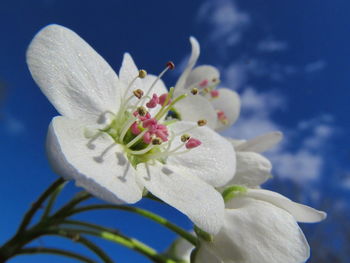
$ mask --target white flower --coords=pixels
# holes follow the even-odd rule
[[[201,240],[196,256],[195,263],[250,263],[254,262],[265,263],[301,263],[306,261],[310,253],[309,245],[297,222],[314,223],[325,219],[326,215],[324,212],[318,211],[310,207],[293,202],[289,199],[277,193],[271,191],[259,189],[248,189],[246,193],[238,196],[232,199],[226,203],[225,216],[225,221],[224,225],[218,234],[214,235],[212,242]],[[182,242],[180,250],[174,250],[184,254],[177,254],[178,258],[189,261],[189,243]]]
[[[230,144],[222,137],[207,127],[198,127],[197,123],[177,121],[168,122],[164,120],[170,108],[178,101],[184,98],[184,94],[175,97],[168,93],[160,78],[166,70],[173,67],[173,63],[168,63],[166,68],[158,77],[146,75],[146,71],[138,70],[129,54],[125,54],[119,78],[107,63],[88,44],[72,31],[62,26],[50,25],[41,30],[32,41],[27,52],[27,60],[32,76],[43,92],[61,115],[53,118],[49,128],[47,139],[47,150],[50,163],[56,172],[67,179],[74,179],[77,185],[82,187],[97,197],[113,203],[134,203],[141,199],[145,188],[159,198],[183,212],[199,227],[211,233],[215,233],[220,230],[224,214],[224,205],[222,197],[214,188],[223,185],[232,178],[236,163],[229,161],[235,153]]]
[[[200,50],[199,44],[195,38],[191,37],[190,40],[192,48],[192,53],[186,68],[178,80],[175,87],[175,94],[180,94],[184,92],[191,93],[188,97],[180,102],[175,107],[180,119],[185,120],[194,121],[198,119],[206,119],[208,122],[208,126],[216,130],[222,130],[232,125],[238,118],[240,110],[240,100],[238,95],[236,92],[226,88],[215,89],[220,81],[220,73],[215,67],[208,65],[204,65],[193,68],[196,63],[199,56]]]
[[[240,185],[253,188],[259,186],[271,177],[271,173],[272,165],[270,161],[260,153],[268,150],[273,147],[282,140],[283,134],[278,131],[274,131],[254,138],[247,141],[241,140],[237,140],[229,139],[233,145],[236,152],[236,160],[237,164],[236,173],[234,177],[224,186],[226,187],[232,185]]]

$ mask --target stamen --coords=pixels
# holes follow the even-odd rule
[[[141,69],[140,71],[139,69],[139,73],[138,77],[142,79],[146,77],[147,75],[147,74],[146,70]]]
[[[109,151],[115,146],[118,144],[116,143],[114,143],[112,144],[105,149],[99,156],[93,157],[93,158],[96,162],[101,163],[103,162],[103,158],[107,153]]]
[[[151,144],[149,145],[145,148],[145,149],[133,151],[128,150],[127,152],[130,154],[137,155],[141,155],[146,153],[151,150],[151,149],[155,147],[155,146]]]
[[[166,106],[170,104],[171,102],[171,101],[170,97],[168,93],[166,93],[162,94],[159,98],[159,104],[163,106]]]
[[[141,131],[137,123],[138,122],[134,122],[131,126],[130,131],[131,129],[131,132],[135,135],[137,135],[141,133]]]
[[[219,97],[219,91],[217,90],[214,90],[210,91],[210,94],[212,98],[216,98]]]
[[[122,142],[123,141],[125,136],[127,132],[131,126],[137,119],[137,117],[133,116],[129,118],[126,122],[121,130],[122,130],[121,134],[119,138],[120,142]]]
[[[141,98],[144,94],[144,93],[141,89],[137,89],[133,91],[134,96],[138,98],[138,99],[142,99]]]
[[[203,119],[202,120],[198,120],[197,123],[198,126],[205,126],[207,124],[207,120]]]
[[[141,116],[143,117],[144,115],[145,117],[148,112],[146,108],[142,106],[141,106],[137,108],[137,113]]]
[[[152,90],[161,77],[170,69],[174,69],[175,67],[174,63],[171,62],[171,61],[166,64],[166,68],[160,73],[156,79],[152,84],[149,90],[147,91],[146,96],[149,96],[151,94]]]
[[[181,137],[181,141],[184,142],[188,141],[190,139],[190,135],[188,134],[183,134]]]
[[[217,114],[217,116],[219,120],[222,124],[227,125],[228,123],[228,119],[224,112],[225,111],[220,110],[222,111],[218,111]]]
[[[202,144],[200,140],[193,138],[191,138],[186,142],[185,147],[188,149],[192,149],[197,147],[201,145]]]
[[[208,80],[206,79],[202,81],[198,84],[200,87],[203,87],[207,86],[208,82]]]
[[[199,91],[198,90],[197,88],[193,88],[191,91],[191,92],[193,95],[197,95]]]
[[[152,140],[152,144],[154,145],[158,145],[162,144],[163,141],[161,141],[163,140],[157,137],[153,139]]]
[[[134,144],[139,141],[139,139],[143,137],[148,131],[148,129],[146,129],[143,131],[137,136],[126,145],[127,148],[129,148]]]
[[[159,102],[159,96],[158,98],[157,94],[154,93],[151,99],[147,104],[146,102],[146,106],[149,108],[155,108]]]

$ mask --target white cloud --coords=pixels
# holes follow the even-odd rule
[[[304,69],[306,73],[312,73],[316,72],[321,71],[327,66],[327,63],[323,60],[320,59],[320,60],[315,61],[310,63],[306,65]]]
[[[13,136],[18,135],[19,135],[24,132],[25,128],[25,126],[23,122],[15,117],[11,115],[5,115],[1,120],[2,124],[0,127],[4,128],[2,130],[6,133]]]
[[[264,52],[277,52],[286,50],[288,48],[288,44],[285,42],[272,39],[265,39],[258,43],[257,48],[259,51]]]
[[[207,23],[211,28],[210,37],[209,35],[210,40],[214,41],[223,40],[225,45],[231,46],[237,44],[241,39],[242,33],[250,23],[251,19],[249,15],[239,10],[233,1],[225,0],[220,0],[214,1],[208,0],[201,6],[198,12],[197,16],[197,20],[202,23]],[[222,41],[220,44],[223,45]]]

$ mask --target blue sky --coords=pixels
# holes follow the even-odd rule
[[[312,247],[314,239],[320,239],[323,246],[341,257],[350,244],[342,235],[347,225],[339,225],[339,214],[349,221],[350,175],[350,140],[349,97],[350,39],[348,35],[350,3],[344,0],[325,1],[311,0],[282,1],[268,0],[231,1],[227,0],[207,1],[98,1],[61,1],[49,0],[27,1],[0,1],[0,30],[2,37],[0,44],[0,86],[4,90],[0,103],[1,166],[0,171],[3,180],[0,186],[1,206],[4,212],[0,220],[1,241],[6,240],[14,232],[23,213],[31,202],[56,177],[51,171],[45,156],[44,140],[49,122],[57,113],[33,82],[25,63],[25,51],[31,39],[38,30],[47,24],[56,23],[69,27],[91,44],[118,72],[123,52],[130,52],[139,66],[155,74],[162,70],[166,61],[173,60],[179,69],[166,75],[165,80],[168,86],[173,85],[190,52],[188,37],[194,35],[201,44],[200,64],[211,64],[217,66],[221,71],[222,86],[236,90],[242,97],[242,114],[235,126],[224,133],[229,136],[237,138],[248,138],[276,129],[285,132],[285,140],[266,155],[273,161],[275,177],[267,186],[295,199],[322,209],[326,209],[329,214],[327,221],[317,226],[303,226],[308,234]],[[140,239],[160,250],[164,250],[174,237],[171,233],[147,221],[124,213],[100,212],[93,215],[83,216],[87,220],[104,223],[122,229],[125,233]],[[185,217],[170,208],[143,200],[139,205],[156,211],[188,228],[190,224]],[[113,257],[121,262],[149,262],[136,254],[118,246],[103,242]],[[16,258],[10,262],[47,262],[48,256],[28,257],[24,256]],[[52,239],[43,239],[44,244],[57,243],[62,246],[70,246],[69,242]],[[78,190],[70,183],[63,200]],[[62,258],[50,257],[50,262],[62,262]]]

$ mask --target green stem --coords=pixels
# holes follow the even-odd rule
[[[106,263],[113,263],[113,260],[101,249],[89,240],[79,235],[80,233],[76,231],[68,231],[67,229],[53,228],[55,229],[50,229],[44,234],[49,235],[55,235],[70,239],[83,245],[87,248],[93,252],[101,259]]]
[[[88,206],[80,207],[72,210],[69,216],[79,213],[92,210],[101,209],[113,209],[122,210],[138,214],[142,216],[152,220],[164,226],[169,229],[178,234],[195,246],[197,245],[197,241],[196,237],[189,233],[185,230],[174,224],[170,222],[166,219],[158,215],[146,210],[141,209],[136,207],[132,207],[119,205],[90,205]]]
[[[64,178],[60,178],[57,180],[52,184],[47,189],[38,199],[37,201],[33,203],[31,207],[27,212],[24,217],[22,222],[17,232],[17,234],[19,234],[24,231],[29,224],[33,217],[35,213],[41,206],[48,196],[58,187],[64,182]]]
[[[25,248],[20,250],[17,254],[17,255],[24,254],[36,254],[40,253],[49,254],[53,254],[67,257],[78,260],[82,262],[89,263],[95,263],[97,262],[81,255],[69,251],[58,249],[52,248],[36,247],[32,247],[30,248]]]
[[[71,209],[72,209],[78,204],[92,197],[92,196],[90,193],[83,191],[81,192],[80,192],[70,201],[55,213],[52,217],[55,218],[65,217],[66,213],[69,213]]]
[[[120,234],[112,233],[108,231],[94,231],[83,229],[63,228],[59,228],[59,232],[65,232],[73,234],[84,234],[91,235],[107,240],[114,242],[136,251],[151,259],[153,262],[160,263],[176,263],[176,261],[167,258],[157,253],[157,251],[143,243],[135,239],[124,236]]]
[[[55,202],[57,198],[57,197],[63,189],[65,185],[65,183],[63,183],[57,187],[51,195],[51,196],[47,204],[44,212],[42,216],[42,219],[44,219],[48,217]]]

